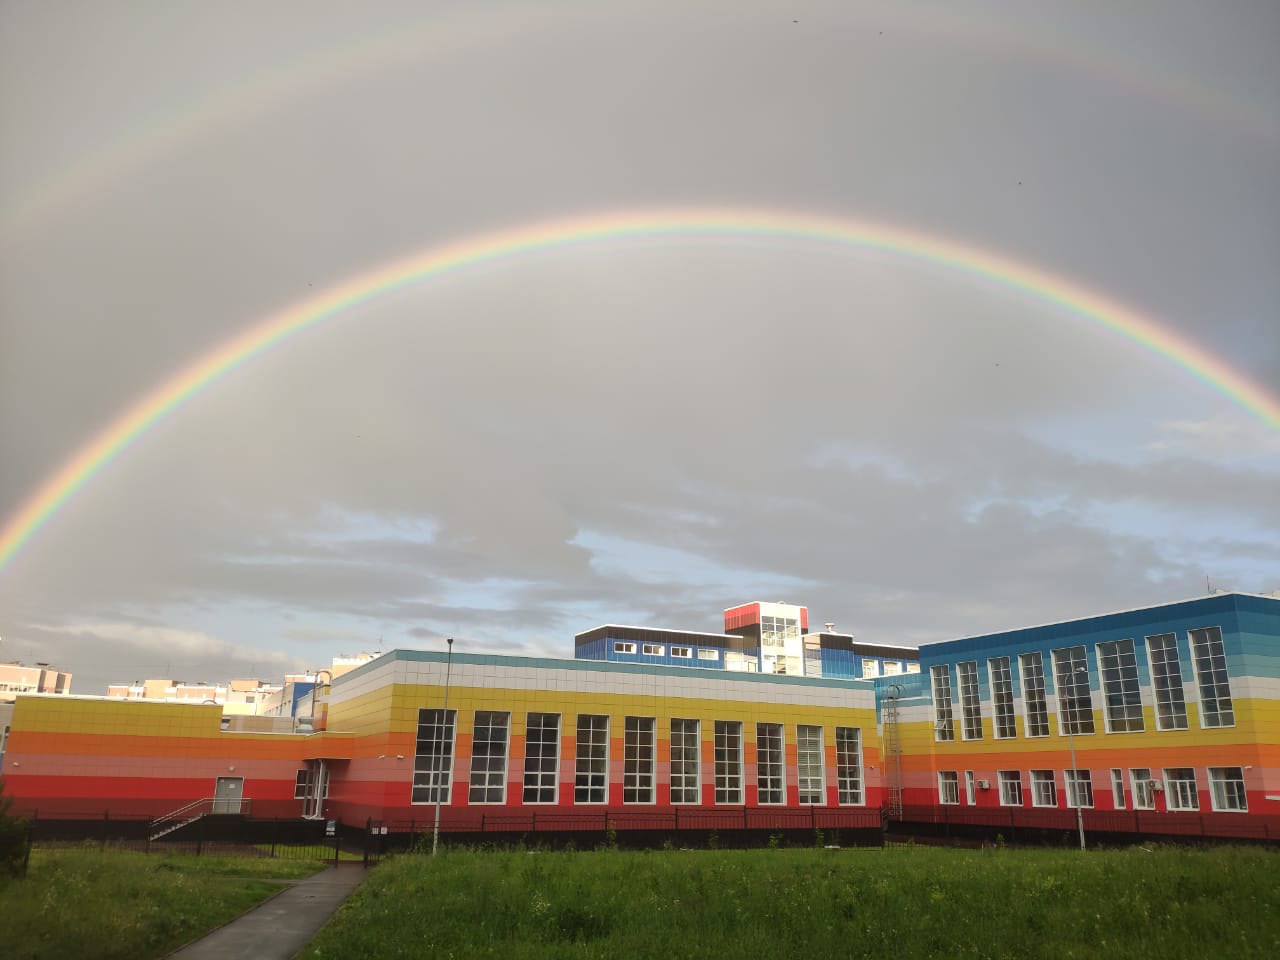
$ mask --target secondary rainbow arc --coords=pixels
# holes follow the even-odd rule
[[[21,549],[85,484],[165,417],[227,373],[305,329],[390,292],[449,271],[547,249],[638,237],[753,236],[829,242],[893,254],[986,280],[1050,304],[1108,330],[1168,360],[1272,427],[1280,431],[1280,401],[1195,343],[1120,302],[1037,267],[973,245],[873,221],[757,209],[677,208],[661,210],[621,211],[539,222],[432,247],[360,274],[272,314],[196,360],[156,387],[105,427],[73,455],[28,498],[0,529],[0,571],[6,567]]]

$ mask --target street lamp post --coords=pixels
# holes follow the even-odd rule
[[[1072,769],[1071,771],[1077,823],[1080,849],[1083,853],[1086,849],[1086,843],[1082,812],[1082,801],[1074,741],[1074,734],[1073,730],[1074,722],[1073,718],[1068,718],[1067,729],[1069,740]],[[1083,673],[1087,675],[1087,667],[1077,667],[1072,673],[1076,675]],[[1078,705],[1074,710],[1078,715]]]
[[[448,701],[453,638],[449,637],[447,641],[448,649],[444,695],[444,705],[442,718],[441,731],[442,740],[437,755],[436,774],[433,778],[433,786],[435,793],[434,822],[433,831],[432,856],[436,856],[438,845],[441,803],[441,787],[439,773],[439,764],[443,759],[444,743],[443,738],[448,722]]]

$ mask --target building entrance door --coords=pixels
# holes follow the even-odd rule
[[[242,806],[243,778],[219,777],[216,782],[215,793],[212,814],[240,814]]]

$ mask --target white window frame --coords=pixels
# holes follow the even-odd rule
[[[646,656],[665,656],[665,649],[664,645],[651,643],[644,643],[642,646],[642,654]]]
[[[1064,785],[1068,809],[1074,809],[1078,806],[1082,809],[1091,809],[1095,805],[1091,769],[1064,769]],[[1080,794],[1083,785],[1086,802],[1080,802]]]
[[[472,746],[468,779],[468,805],[506,805],[509,778],[511,734],[511,711],[489,710],[476,710],[473,715],[472,738]],[[478,770],[475,748],[477,741],[478,722],[482,714],[495,717],[505,717],[504,732],[501,753],[479,759],[500,760],[501,764],[500,770],[494,769]],[[496,800],[485,797],[474,799],[475,791],[488,792],[499,788],[499,795]],[[500,776],[500,788],[490,781],[496,775]],[[477,776],[485,778],[482,782],[477,782]],[[490,729],[496,729],[495,725],[490,722]]]
[[[1045,682],[1044,655],[1039,651],[1032,651],[1018,655],[1020,677],[1022,682],[1024,725],[1024,733],[1027,738],[1041,738],[1050,736],[1047,687]],[[1035,664],[1035,669],[1027,670],[1028,663]],[[1037,715],[1033,719],[1033,709]],[[1039,727],[1043,728],[1037,733]]]
[[[966,805],[972,806],[976,805],[976,778],[973,770],[965,770],[965,789]]]
[[[1112,792],[1113,808],[1117,810],[1122,810],[1126,809],[1126,803],[1124,783],[1124,776],[1122,768],[1111,768],[1110,775]]]
[[[653,805],[657,799],[657,717],[625,716],[624,721],[623,799],[624,805]],[[627,799],[628,792],[647,796],[647,799]],[[643,725],[648,722],[647,744],[643,741],[644,733]],[[648,746],[647,772],[643,752],[644,746]],[[634,760],[635,770],[627,769]],[[636,755],[631,755],[634,746]],[[633,744],[633,732],[636,737]]]
[[[1221,627],[1216,626],[1194,628],[1188,631],[1189,645],[1198,698],[1198,712],[1202,729],[1222,729],[1235,727],[1234,699],[1231,689],[1229,672],[1226,665],[1225,640]],[[1210,675],[1206,680],[1201,663],[1201,658],[1197,649],[1197,634],[1201,634],[1206,643],[1211,645],[1215,631],[1217,644],[1221,647],[1221,681],[1216,675],[1218,669],[1211,664]],[[1204,706],[1209,699],[1215,703],[1214,714],[1219,716],[1230,713],[1230,722],[1207,723],[1209,715]],[[1227,704],[1225,710],[1220,706],[1224,700]]]
[[[628,641],[615,641],[613,643],[613,653],[633,655],[636,653],[636,643]]]
[[[580,713],[575,716],[575,773],[573,802],[579,806],[592,806],[603,805],[609,803],[610,778],[609,774],[610,758],[610,736],[611,718],[606,714],[596,714]],[[584,759],[581,754],[583,739],[581,735],[581,722],[584,717],[592,718],[592,728],[589,732],[596,733],[594,720],[604,718],[604,768],[603,796],[601,800],[587,799],[580,800],[578,794],[579,789],[589,793],[597,789],[596,785],[590,782],[597,774],[589,768],[594,758],[588,755],[585,759],[587,770],[582,770]],[[588,784],[579,787],[579,778],[586,776]]]
[[[987,658],[988,676],[991,691],[993,722],[993,735],[995,739],[1014,739],[1017,735],[1017,723],[1015,701],[1013,692],[1012,663],[1010,656]]]
[[[955,729],[952,690],[949,664],[935,664],[930,667],[930,685],[934,716],[934,734],[936,742],[953,742],[955,738]]]
[[[1248,812],[1247,792],[1243,767],[1211,767],[1207,768],[1212,811],[1220,812]],[[1235,785],[1238,785],[1238,805],[1231,794],[1236,794]]]
[[[956,664],[957,682],[959,690],[961,711],[961,738],[966,741],[977,741],[983,739],[983,728],[980,691],[977,661],[961,661]]]
[[[1184,682],[1181,671],[1181,653],[1176,632],[1146,636],[1145,641],[1156,727],[1157,731],[1176,730],[1186,730],[1189,726]],[[1171,722],[1166,723],[1162,711],[1162,694],[1167,692],[1167,709]],[[1157,641],[1161,649],[1162,659],[1157,665],[1153,646]],[[1169,685],[1163,691],[1160,682],[1161,678],[1169,678]],[[1163,654],[1170,648],[1173,654],[1172,660]],[[1166,645],[1166,641],[1171,641],[1171,645]]]
[[[938,779],[938,796],[940,805],[959,805],[959,780],[957,771],[943,771],[939,770],[937,775]]]
[[[863,760],[861,729],[856,727],[836,726],[835,731],[837,791],[837,802],[841,805],[865,805],[865,780]],[[852,762],[842,762],[842,757],[847,760]]]
[[[559,797],[563,714],[544,711],[526,711],[526,724],[524,768],[522,787],[522,805],[555,805]],[[540,770],[530,772],[528,765],[530,759],[528,749],[530,741],[529,734],[529,719],[535,716],[555,718],[554,737],[552,741],[554,748],[552,758],[554,762],[550,787],[551,793],[551,800],[537,799],[538,793],[549,789],[543,779],[547,772]],[[545,755],[534,758],[540,761],[548,759]],[[535,791],[533,800],[529,798],[530,790]],[[538,730],[545,731],[552,728],[541,726]],[[530,786],[531,776],[535,782]]]
[[[1029,771],[1033,806],[1043,808],[1055,808],[1059,807],[1055,772],[1051,770],[1040,769]],[[1051,802],[1042,802],[1039,787],[1047,786],[1051,795]]]
[[[756,726],[757,780],[757,802],[761,805],[786,805],[786,760],[785,723],[758,722]],[[770,795],[779,799],[763,799],[764,793],[761,785],[762,775],[762,733],[771,737],[775,731],[777,735],[777,754],[776,765],[770,760],[767,771],[764,775],[769,781],[778,780],[778,788],[769,787]],[[767,752],[772,753],[771,746]]]
[[[1145,731],[1144,705],[1137,663],[1138,652],[1136,642],[1131,637],[1116,640],[1099,642],[1095,646],[1103,703],[1104,731],[1109,734],[1116,733],[1140,733]],[[1132,696],[1137,697],[1136,716],[1131,715],[1134,707]],[[1120,716],[1113,716],[1113,708],[1118,708]],[[1109,669],[1115,672],[1115,678],[1109,677]],[[1114,659],[1114,666],[1107,662]],[[1125,662],[1126,653],[1130,662]]]
[[[1024,793],[1022,779],[1020,770],[999,770],[997,774],[1000,796],[1000,805],[1008,807],[1022,807],[1024,803]],[[1010,800],[1011,787],[1016,787],[1016,799]]]
[[[692,658],[692,648],[687,646],[672,646],[670,653],[673,658],[690,659]]]
[[[1151,811],[1156,809],[1155,798],[1154,779],[1150,768],[1129,768],[1130,791],[1133,799],[1133,807],[1135,811]]]
[[[456,744],[458,729],[458,711],[452,708],[446,711],[439,708],[420,708],[417,727],[421,728],[423,713],[442,712],[442,726],[449,731],[447,743],[447,764],[439,768],[430,765],[424,770],[418,770],[418,759],[424,755],[418,754],[416,746],[417,740],[415,733],[415,763],[413,777],[411,781],[411,804],[420,805],[434,804],[437,800],[431,793],[439,794],[439,781],[443,780],[443,795],[437,799],[442,805],[449,806],[452,800],[452,788],[456,779],[454,773],[456,762]],[[434,784],[429,780],[425,786],[419,787],[415,782],[421,774],[438,779]],[[428,798],[420,800],[413,799],[413,793],[418,790],[428,791]],[[446,743],[442,738],[441,745]]]
[[[1068,736],[1068,722],[1076,728],[1070,732],[1075,737],[1096,735],[1096,725],[1094,720],[1091,681],[1092,677],[1088,665],[1087,647],[1082,643],[1051,650],[1054,673],[1057,706],[1058,734],[1062,737]],[[1083,695],[1073,699],[1083,701],[1084,707],[1077,703],[1074,707],[1074,717],[1067,718],[1067,705],[1071,699],[1064,694],[1064,687],[1078,691],[1083,684]],[[1080,660],[1076,660],[1074,653],[1080,651]],[[1065,661],[1068,669],[1062,669]],[[1085,670],[1078,671],[1081,664]]]
[[[678,776],[682,779],[679,788],[682,799],[676,800],[674,794],[669,794],[671,804],[676,805],[700,804],[702,799],[701,771],[702,763],[701,720],[694,718],[672,717],[669,724],[670,735],[669,749],[673,752],[670,760],[669,779]],[[686,724],[692,724],[692,745],[693,757],[691,762],[687,757],[675,758],[674,752],[677,748],[682,752],[690,748],[686,740],[690,733]],[[675,763],[691,764],[692,774],[685,771],[676,772]],[[679,734],[675,733],[674,726],[678,722],[683,726]],[[684,798],[685,791],[692,791],[693,799]],[[670,780],[668,789],[674,789],[674,780]],[[687,781],[692,775],[692,785]],[[682,739],[678,743],[677,736]]]
[[[713,724],[714,751],[713,764],[714,788],[715,792],[714,801],[717,805],[741,806],[745,799],[744,726],[743,721],[726,721],[716,720]],[[736,756],[729,755],[732,746],[721,747],[720,741],[722,733],[727,739],[736,727],[737,741]],[[721,775],[721,762],[722,750],[725,764],[734,763],[734,768],[731,773],[726,765],[726,772]]]
[[[803,806],[826,806],[824,729],[821,725],[801,724],[796,727],[797,759],[797,779],[799,803]],[[816,778],[812,773],[814,761],[805,759],[808,755],[816,753]],[[813,731],[816,731],[816,749],[805,744],[812,741]],[[817,786],[816,790],[817,800],[813,799],[815,779]]]
[[[1200,808],[1198,792],[1198,781],[1195,775],[1195,768],[1163,768],[1166,810],[1170,812],[1198,812]],[[1191,778],[1173,776],[1174,773],[1190,772]],[[1189,783],[1190,787],[1185,786]]]
[[[697,656],[698,660],[717,661],[721,660],[720,651],[716,649],[700,648],[699,647]]]

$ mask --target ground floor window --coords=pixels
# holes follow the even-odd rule
[[[1195,811],[1199,809],[1198,796],[1194,768],[1166,768],[1164,772],[1165,782],[1166,806],[1169,811]]]
[[[715,803],[740,805],[743,801],[742,778],[742,723],[738,721],[714,721],[715,782]]]
[[[1110,772],[1113,797],[1113,805],[1114,809],[1120,810],[1125,808],[1125,796],[1123,774],[1123,770],[1114,767]]]
[[[1130,786],[1135,810],[1155,810],[1154,791],[1154,783],[1150,768],[1131,768],[1130,772]]]
[[[835,727],[836,753],[836,770],[838,786],[838,802],[842,804],[855,805],[863,803],[863,786],[860,729],[847,727]]]
[[[671,719],[670,756],[670,778],[671,804],[700,803],[700,721],[693,719]]]
[[[998,771],[998,776],[1001,806],[1023,806],[1023,788],[1020,771],[1014,770]]]
[[[556,803],[558,775],[560,715],[548,713],[527,713],[523,789],[523,802],[527,804]]]
[[[818,805],[824,803],[823,749],[823,731],[821,726],[799,725],[797,729],[797,752],[799,804]]]
[[[938,781],[939,803],[944,804],[958,804],[959,800],[958,772],[954,771],[938,771]]]
[[[414,775],[411,797],[412,803],[449,803],[453,762],[456,711],[435,709],[420,709],[417,728]]]
[[[1081,807],[1090,808],[1094,806],[1093,790],[1091,779],[1091,770],[1069,770],[1064,771],[1067,802],[1069,808]]]
[[[756,734],[758,803],[763,804],[785,804],[785,759],[783,737],[783,725],[779,723],[758,723]]]
[[[624,803],[654,803],[655,717],[626,717],[624,731],[624,768],[623,797]]]
[[[1208,774],[1211,794],[1212,806],[1215,811],[1247,811],[1248,807],[1242,767],[1209,767]]]
[[[1055,776],[1053,770],[1030,770],[1032,790],[1032,800],[1034,806],[1043,807],[1057,807],[1057,800]]]
[[[500,804],[505,801],[508,736],[510,713],[494,711],[476,711],[474,720],[468,803],[477,804]]]
[[[575,768],[575,802],[580,804],[603,803],[607,801],[608,749],[608,734],[609,718],[604,715],[587,715],[579,714],[577,720],[576,761]]]

